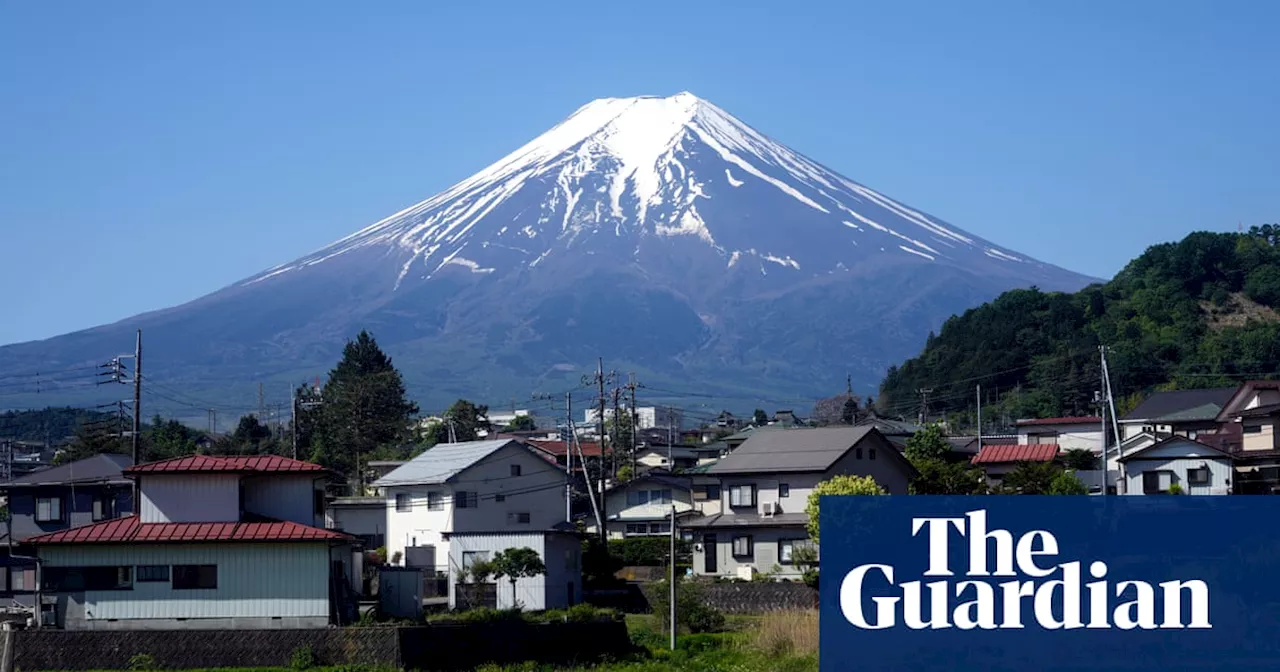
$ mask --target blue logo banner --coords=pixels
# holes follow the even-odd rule
[[[1124,670],[1128,672],[1184,670],[1280,670],[1280,496],[974,496],[824,496],[820,503],[820,669],[865,672],[916,670],[983,671]]]

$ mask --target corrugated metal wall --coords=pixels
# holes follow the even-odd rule
[[[261,515],[311,526],[323,525],[323,521],[315,516],[313,493],[315,488],[311,475],[294,476],[273,474],[267,477],[246,478],[243,482],[245,497],[244,505],[246,510]]]
[[[86,619],[162,619],[185,618],[286,617],[328,617],[329,550],[325,543],[294,543],[289,544],[216,544],[192,545],[47,547],[39,553],[48,566],[105,566],[179,564],[216,564],[218,568],[218,588],[209,590],[173,590],[169,582],[136,582],[132,590],[110,591],[86,591],[85,596]]]
[[[234,474],[191,474],[171,475],[146,475],[140,480],[141,498],[141,523],[166,522],[220,522],[235,521],[239,519],[239,476]]]
[[[488,551],[490,560],[497,552],[512,548],[528,547],[537,551],[545,564],[549,562],[544,544],[545,537],[541,534],[513,534],[454,535],[449,542],[450,604],[456,605],[455,585],[459,570],[462,565],[463,553],[474,551]],[[517,580],[515,595],[525,610],[541,610],[546,608],[546,576],[532,577]],[[501,610],[514,607],[511,582],[505,578],[497,580],[497,605]]]

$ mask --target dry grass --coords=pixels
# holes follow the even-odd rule
[[[769,656],[817,656],[819,644],[819,627],[818,612],[814,610],[791,610],[770,612],[761,616],[752,628],[744,631],[749,646]]]

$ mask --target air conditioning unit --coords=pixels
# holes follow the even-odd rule
[[[772,517],[779,512],[778,502],[765,502],[763,505],[764,517]]]

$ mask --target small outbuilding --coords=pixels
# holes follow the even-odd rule
[[[517,607],[531,611],[567,608],[582,602],[582,549],[580,536],[572,526],[566,523],[546,531],[442,532],[448,540],[449,584],[449,608],[464,609],[483,607],[506,609]],[[491,576],[482,582],[476,582],[470,575],[472,567],[479,561],[490,562],[501,552],[526,547],[535,550],[545,566],[545,575],[518,578],[513,591],[510,580],[506,577],[496,578]],[[458,578],[466,578],[466,583],[460,583]]]

